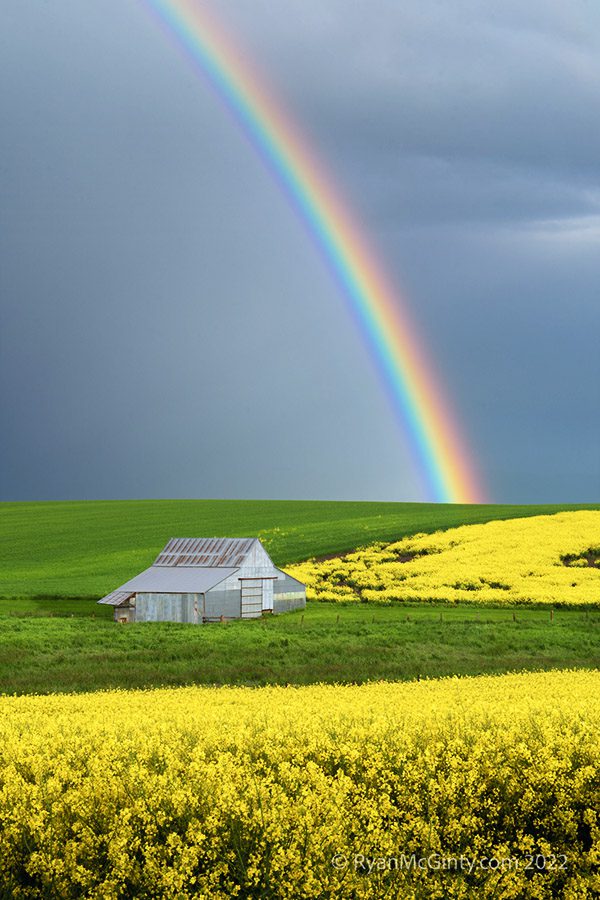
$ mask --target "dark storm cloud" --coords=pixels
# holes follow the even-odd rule
[[[367,180],[386,203],[392,186],[417,183],[434,216],[450,219],[454,210],[450,191],[456,186],[458,218],[464,218],[464,196],[473,192],[473,212],[480,217],[496,218],[500,192],[509,203],[518,194],[516,216],[534,217],[554,203],[557,210],[597,210],[600,199],[600,14],[589,4],[523,4],[426,3],[328,3],[326,13],[314,2],[290,4],[296,15],[269,16],[263,3],[264,19],[256,15],[256,4],[228,4],[229,16],[243,21],[245,35],[251,34],[258,54],[275,63],[280,87],[328,149],[331,161],[353,177]],[[260,21],[260,33],[252,29]]]
[[[153,496],[316,496],[397,499],[422,497],[422,486],[349,314],[302,227],[239,132],[173,44],[146,15],[143,3],[11,0],[0,10],[1,193],[2,201],[0,374],[2,381],[2,497]],[[600,219],[600,15],[589,3],[391,2],[226,0],[214,4],[308,133],[361,217],[391,272],[406,289],[414,316],[459,411],[495,497],[507,500],[586,500],[600,496],[600,420],[590,400],[600,381],[597,347]]]

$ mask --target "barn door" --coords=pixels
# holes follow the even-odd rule
[[[241,618],[260,617],[262,613],[262,579],[252,579],[249,578],[240,580],[241,588]]]

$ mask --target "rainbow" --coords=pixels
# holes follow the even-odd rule
[[[413,326],[406,307],[394,291],[355,221],[290,118],[284,114],[241,52],[198,0],[141,0],[175,38],[233,116],[300,214],[342,291],[372,356],[399,421],[408,429],[417,469],[424,478],[427,497],[439,502],[483,502],[484,495],[475,466],[457,426],[456,419]]]

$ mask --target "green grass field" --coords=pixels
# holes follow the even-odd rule
[[[389,541],[421,531],[429,532],[462,524],[556,512],[569,509],[600,508],[596,505],[523,506],[301,501],[146,500],[138,501],[105,501],[0,503],[0,597],[100,597],[150,565],[160,549],[171,536],[260,536],[276,564],[283,565],[311,557],[344,552],[374,541]]]
[[[121,501],[0,504],[0,535],[2,550],[0,593],[0,693],[38,693],[187,684],[297,684],[391,680],[568,667],[592,667],[600,665],[600,611],[557,610],[551,622],[549,609],[519,608],[514,615],[512,609],[428,604],[389,606],[309,604],[306,611],[258,620],[196,627],[165,622],[119,626],[112,621],[112,608],[99,606],[93,600],[147,567],[170,536],[259,535],[279,566],[309,557],[343,552],[368,543],[467,523],[583,508],[579,506],[462,506],[426,504],[200,500],[196,501]]]
[[[85,600],[0,601],[0,685],[3,693],[39,693],[189,684],[263,684],[358,683],[371,680],[408,680],[417,678],[572,667],[597,667],[600,663],[600,611],[556,610],[551,621],[549,610],[520,608],[514,612],[505,608],[425,605],[381,607],[309,603],[306,611],[261,619],[195,627],[171,623],[144,623],[120,626],[111,620],[112,611]]]

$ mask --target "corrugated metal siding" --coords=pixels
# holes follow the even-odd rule
[[[136,622],[147,622],[168,621],[186,623],[202,623],[202,595],[187,593],[180,594],[161,593],[138,593],[136,599]]]
[[[216,588],[207,592],[204,601],[204,615],[207,620],[219,620],[222,615],[225,619],[234,618],[240,618],[241,610],[241,591],[238,583],[237,588],[233,590],[222,590]]]
[[[297,609],[302,609],[306,607],[306,598],[304,593],[295,593],[281,594],[274,597],[273,608],[273,613],[275,614],[287,612]]]
[[[274,595],[282,594],[290,592],[301,592],[305,594],[305,586],[304,584],[283,572],[280,572],[280,576],[278,580],[274,582]]]
[[[172,538],[163,549],[156,559],[154,565],[161,566],[240,567],[257,540],[253,538]]]
[[[244,567],[248,567],[264,569],[273,569],[274,567],[273,563],[265,549],[261,544],[260,540],[256,539],[243,562]]]
[[[237,589],[240,585],[240,580],[244,578],[259,578],[264,579],[269,578],[276,582],[277,569],[260,569],[244,566],[236,571],[236,572],[218,585],[219,590]]]
[[[273,587],[274,581],[270,579],[265,579],[263,582],[263,610],[273,610]]]
[[[282,572],[279,580],[273,583],[273,610],[274,614],[286,612],[296,609],[306,608],[306,592],[305,587],[301,582]]]

